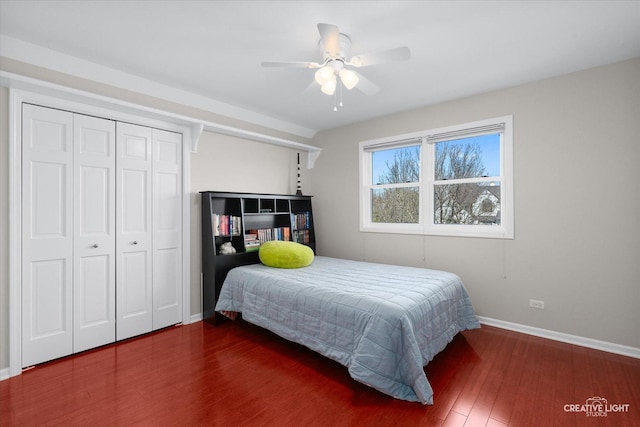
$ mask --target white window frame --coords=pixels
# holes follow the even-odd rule
[[[500,117],[384,138],[359,142],[360,188],[360,231],[367,232],[411,234],[508,239],[514,239],[514,198],[513,175],[513,117],[509,115]],[[475,133],[482,134],[501,127],[501,169],[500,174],[501,196],[500,200],[501,218],[500,225],[477,225],[435,224],[434,219],[434,185],[435,143],[442,140],[442,136],[459,134],[461,138]],[[409,145],[415,145],[416,140],[421,140],[421,163],[420,180],[417,184],[420,188],[420,221],[416,224],[372,223],[371,194],[376,187],[372,182],[372,153],[378,150],[396,148]],[[495,177],[470,179],[470,181],[477,182],[485,180],[496,181]],[[464,182],[466,180],[454,180],[452,184]]]

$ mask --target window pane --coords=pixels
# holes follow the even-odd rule
[[[484,135],[452,140],[435,143],[435,180],[441,180],[484,177],[489,176],[500,176],[500,132]]]
[[[442,185],[434,186],[434,223],[439,224],[500,225],[501,214],[500,203],[500,195],[501,187],[499,181],[490,183],[473,183]]]
[[[411,223],[415,224],[419,222],[419,187],[412,187],[377,189],[373,189],[371,194],[372,212],[372,222],[377,223]]]
[[[398,183],[419,182],[420,176],[420,145],[382,150],[372,152],[372,185]]]

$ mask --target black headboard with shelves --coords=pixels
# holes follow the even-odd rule
[[[221,318],[215,312],[215,306],[223,283],[229,270],[236,267],[260,262],[258,255],[259,244],[267,240],[290,240],[305,244],[315,250],[315,235],[311,200],[311,196],[203,191],[201,195],[202,229],[202,309],[204,320],[214,324]],[[229,241],[235,253],[222,253],[221,246]]]

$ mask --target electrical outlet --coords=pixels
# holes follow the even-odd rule
[[[533,308],[542,309],[544,309],[544,301],[530,299],[529,302],[529,306]]]

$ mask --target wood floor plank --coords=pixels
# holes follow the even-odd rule
[[[488,332],[482,341],[470,343],[480,356],[481,362],[474,364],[470,373],[452,408],[452,410],[467,416],[469,415],[492,368],[494,362],[499,353],[496,351],[488,351],[489,348],[494,349],[499,347],[499,336],[491,331]]]
[[[555,418],[561,407],[556,406],[557,380],[557,369],[559,368],[558,359],[549,340],[541,339],[537,339],[537,343],[541,346],[541,351],[538,357],[537,382],[535,393],[535,401],[531,415],[531,424],[536,425],[555,425]]]
[[[410,425],[439,426],[521,426],[638,425],[640,393],[640,360],[533,337],[491,327],[461,333],[425,367],[435,393],[433,406],[396,400],[351,379],[346,368],[316,353],[243,321],[222,323],[218,328],[202,322],[168,329],[41,365],[18,376],[0,382],[0,426],[69,425],[245,426],[391,426]],[[590,420],[582,413],[568,413],[563,410],[564,403],[579,403],[599,394],[613,403],[630,403],[631,409],[626,413],[609,413],[606,419]]]
[[[553,411],[553,416],[552,420],[554,425],[570,427],[569,426],[577,426],[577,414],[564,411],[565,405],[574,403],[576,401],[575,392],[575,374],[573,370],[573,346],[560,343],[556,343],[550,342],[549,345],[551,362],[555,370],[553,385],[554,389],[554,398],[551,403]]]
[[[539,365],[542,355],[540,342],[534,337],[528,337],[526,346],[521,359],[521,364],[522,374],[520,381],[515,390],[514,410],[509,420],[509,425],[535,425],[533,422],[534,415],[537,410],[536,404],[537,400],[537,396],[542,392],[539,387],[540,377],[545,374],[541,370]]]
[[[514,343],[511,353],[501,369],[504,377],[490,414],[491,418],[503,423],[508,424],[511,417],[512,413],[518,409],[515,405],[516,394],[522,375],[524,363],[523,355],[527,346],[529,337],[522,335],[516,335],[511,338]]]
[[[491,410],[491,406],[486,406],[482,404],[474,404],[470,412],[464,425],[466,427],[471,427],[480,426],[484,427],[488,423]]]
[[[514,341],[506,338],[508,336],[498,329],[487,329],[487,333],[490,333],[497,338],[491,345],[487,352],[495,356],[486,359],[485,367],[486,373],[484,380],[483,380],[473,407],[471,411],[475,411],[486,412],[488,407],[487,417],[489,416],[504,380],[503,370],[508,362],[514,346]],[[479,409],[475,409],[477,405]]]
[[[640,420],[640,387],[637,386],[640,384],[640,371],[637,367],[637,360],[629,357],[610,354],[605,354],[606,358],[611,370],[618,374],[613,377],[617,384],[623,384],[622,398],[620,402],[614,402],[621,404],[630,404],[628,411],[630,419],[636,420]],[[620,380],[623,376],[625,381]]]
[[[443,370],[447,371],[449,375],[448,380],[443,387],[436,387],[432,384],[434,392],[434,404],[433,408],[434,416],[443,420],[447,419],[463,388],[471,376],[475,366],[479,363],[480,359],[474,347],[469,343],[463,334],[453,339],[457,346],[452,346],[453,350],[457,350],[456,357],[451,359],[456,363],[447,363],[452,360],[446,356],[451,352],[443,352],[436,356],[433,361],[428,364],[426,368],[427,378],[431,377],[430,372],[439,372]],[[441,363],[446,365],[441,367]]]
[[[492,418],[489,418],[488,423],[487,421],[486,427],[506,427],[509,425],[504,423],[503,423]]]
[[[467,421],[467,417],[455,411],[451,411],[446,418],[442,426],[445,427],[463,427]]]

